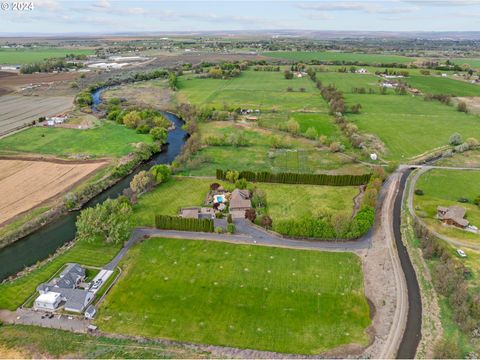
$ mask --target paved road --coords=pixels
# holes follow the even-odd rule
[[[428,227],[428,225],[416,215],[413,203],[413,197],[416,183],[420,176],[431,169],[443,169],[466,170],[480,170],[480,168],[456,168],[448,167],[428,166],[424,166],[419,168],[413,177],[410,183],[410,187],[408,193],[408,197],[407,202],[409,211],[411,215],[426,226]],[[480,251],[480,246],[463,242],[446,236],[439,233],[430,228],[428,229],[437,237],[441,239],[455,247],[464,247]]]

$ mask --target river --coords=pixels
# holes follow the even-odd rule
[[[80,211],[72,211],[64,215],[58,219],[44,226],[31,234],[0,250],[0,281],[11,275],[20,271],[24,268],[45,259],[55,252],[61,246],[75,238],[76,229],[74,224]],[[140,165],[133,173],[122,179],[114,185],[90,200],[84,207],[93,206],[104,201],[108,198],[115,198],[122,194],[123,190],[127,188],[134,175],[140,171],[147,169],[156,164],[170,164],[181,151],[187,135],[187,133],[182,129],[183,121],[173,114],[169,113],[164,113],[167,119],[172,122],[175,126],[174,130],[169,131],[167,145],[164,146],[161,152],[155,155],[148,161]],[[106,89],[99,89],[92,94],[94,101],[92,107],[95,111],[101,100],[101,92]]]

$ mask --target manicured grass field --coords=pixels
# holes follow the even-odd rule
[[[59,156],[67,156],[73,154],[86,154],[94,156],[114,156],[119,157],[127,154],[133,150],[133,144],[141,142],[151,143],[152,139],[150,135],[137,134],[134,130],[106,121],[103,125],[93,129],[83,130],[59,128],[35,127],[25,130],[2,139],[0,139],[0,152],[17,152],[45,154]]]
[[[283,72],[266,72],[244,71],[239,77],[226,80],[218,79],[204,79],[191,76],[183,76],[179,78],[179,90],[176,97],[181,100],[186,100],[194,104],[204,106],[213,106],[221,110],[224,105],[238,107],[266,110],[276,109],[281,110],[326,110],[326,105],[315,88],[313,82],[307,77],[288,80],[284,78]],[[289,86],[293,88],[294,92],[286,92]],[[305,92],[298,91],[301,87],[305,88]]]
[[[282,220],[288,220],[311,216],[315,217],[329,213],[334,213],[344,212],[348,214],[352,214],[353,204],[353,199],[358,193],[358,187],[301,185],[276,184],[257,183],[257,186],[265,191],[267,195],[268,214],[273,218],[273,226],[275,230],[275,221]]]
[[[302,354],[317,354],[340,345],[352,343],[366,345],[368,341],[364,330],[370,323],[368,305],[364,296],[362,271],[359,257],[350,253],[328,253],[212,242],[171,239],[150,239],[133,248],[124,263],[124,275],[108,295],[100,310],[95,322],[103,331],[158,338],[166,338],[182,341]]]
[[[83,265],[92,266],[102,266],[109,262],[116,254],[119,250],[120,246],[110,244],[96,243],[88,243],[84,241],[76,243],[73,247],[44,265],[28,274],[21,277],[16,280],[0,285],[0,309],[5,309],[14,310],[21,305],[34,293],[36,288],[39,284],[48,280],[67,263],[72,262],[76,262]]]
[[[413,61],[416,59],[402,56],[383,54],[364,54],[360,53],[338,52],[287,52],[266,52],[261,55],[277,58],[299,61],[310,61],[314,60],[323,61],[345,61],[350,62],[357,61],[361,63],[371,64],[378,63],[408,63]]]
[[[84,49],[76,49],[54,48],[38,48],[32,49],[25,48],[23,49],[0,49],[0,64],[27,64],[42,61],[49,58],[57,58],[64,57],[68,54],[85,55],[89,55],[94,54],[94,50]]]
[[[182,177],[174,177],[166,183],[160,185],[152,191],[140,197],[138,203],[134,207],[134,218],[138,226],[154,226],[154,217],[156,214],[171,215],[176,215],[182,207],[195,206],[201,206],[212,182],[219,182],[214,179],[205,179]]]
[[[412,75],[404,80],[411,86],[420,89],[423,93],[438,94],[449,94],[457,96],[480,96],[480,86],[462,81],[444,77],[432,76]]]
[[[476,244],[480,244],[480,235],[475,234],[451,227],[442,226],[440,222],[435,219],[437,206],[450,206],[454,205],[463,207],[467,210],[466,215],[466,219],[473,225],[480,227],[480,209],[477,205],[473,204],[473,200],[480,195],[480,171],[474,171],[444,170],[437,169],[433,169],[422,175],[417,182],[416,189],[420,189],[424,191],[424,196],[414,195],[414,202],[416,209],[418,215],[424,217],[427,222],[438,232],[454,238],[458,238]],[[461,203],[457,201],[461,198],[467,198],[470,203]]]

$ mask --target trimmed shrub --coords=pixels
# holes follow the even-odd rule
[[[233,223],[229,223],[228,225],[227,223],[227,229],[226,229],[229,234],[233,234],[234,233],[236,229],[234,224]]]
[[[424,191],[420,189],[416,189],[415,192],[415,194],[420,196],[424,195]]]
[[[155,224],[156,228],[160,229],[173,230],[190,231],[203,232],[214,232],[214,223],[212,219],[200,219],[182,218],[177,216],[159,215],[155,215]]]

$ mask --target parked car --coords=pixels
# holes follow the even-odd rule
[[[467,257],[466,253],[462,250],[461,249],[457,249],[457,253],[460,257],[465,258]]]

